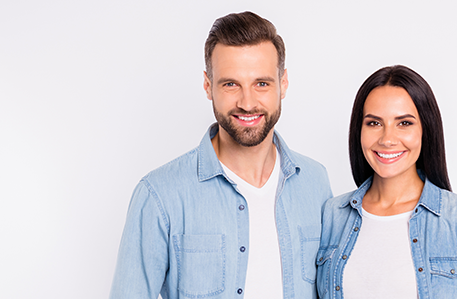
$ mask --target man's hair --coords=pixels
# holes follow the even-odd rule
[[[210,31],[205,44],[205,60],[207,76],[212,80],[212,54],[215,47],[218,43],[228,46],[244,46],[257,45],[263,42],[269,41],[273,43],[277,51],[278,57],[278,63],[279,77],[281,78],[284,72],[285,66],[285,46],[281,37],[277,34],[275,26],[269,21],[251,12],[247,11],[242,13],[233,13],[220,18],[215,21]]]
[[[400,65],[385,67],[380,69],[367,78],[360,88],[356,96],[352,111],[349,134],[349,149],[352,172],[355,183],[359,186],[375,172],[365,159],[361,145],[361,132],[363,120],[363,108],[366,100],[371,91],[377,87],[388,86],[399,87],[406,90],[414,103],[419,114],[422,130],[422,143],[420,156],[416,162],[417,169],[421,169],[426,176],[432,183],[441,188],[451,191],[451,187],[446,166],[443,126],[439,108],[431,88],[428,84],[419,74],[407,67]]]

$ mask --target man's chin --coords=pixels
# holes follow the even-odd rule
[[[261,130],[244,130],[240,131],[234,132],[228,132],[229,134],[235,142],[242,146],[247,147],[252,147],[261,144],[265,139],[268,134],[266,134]]]

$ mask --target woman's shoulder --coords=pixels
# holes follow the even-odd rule
[[[351,199],[356,191],[358,189],[351,191],[334,197],[329,199],[326,203],[325,205],[325,209],[334,209],[338,208],[343,207],[348,204]]]
[[[451,215],[453,220],[457,221],[457,194],[450,191],[444,189],[440,189],[441,196],[442,212],[442,213],[447,215]]]

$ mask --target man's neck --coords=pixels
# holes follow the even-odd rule
[[[263,142],[258,145],[250,147],[242,146],[233,140],[221,127],[219,131],[212,140],[212,144],[217,156],[220,161],[238,176],[253,186],[260,188],[267,182],[274,168],[276,157],[276,149],[273,140],[274,130],[272,129]]]

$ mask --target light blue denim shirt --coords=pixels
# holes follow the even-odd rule
[[[409,237],[419,296],[420,299],[457,299],[457,195],[434,185],[422,175],[419,170],[419,174],[425,182],[420,199],[409,221]],[[327,201],[324,208],[321,242],[317,259],[318,270],[317,283],[320,298],[344,298],[343,280],[345,266],[350,257],[359,233],[363,228],[361,213],[363,197],[371,185],[372,179],[371,177],[355,191],[340,196]]]
[[[249,208],[247,202],[238,191],[235,183],[226,176],[214,151],[211,140],[217,132],[218,126],[212,125],[197,148],[146,175],[136,187],[129,208],[119,251],[117,265],[110,295],[111,299],[130,299],[158,298],[159,292],[164,299],[173,298],[243,298],[249,251]],[[323,203],[332,196],[325,168],[313,160],[289,150],[279,135],[275,132],[274,141],[280,155],[281,171],[276,197],[276,220],[281,256],[284,298],[317,298],[315,261],[319,245],[322,207]]]

